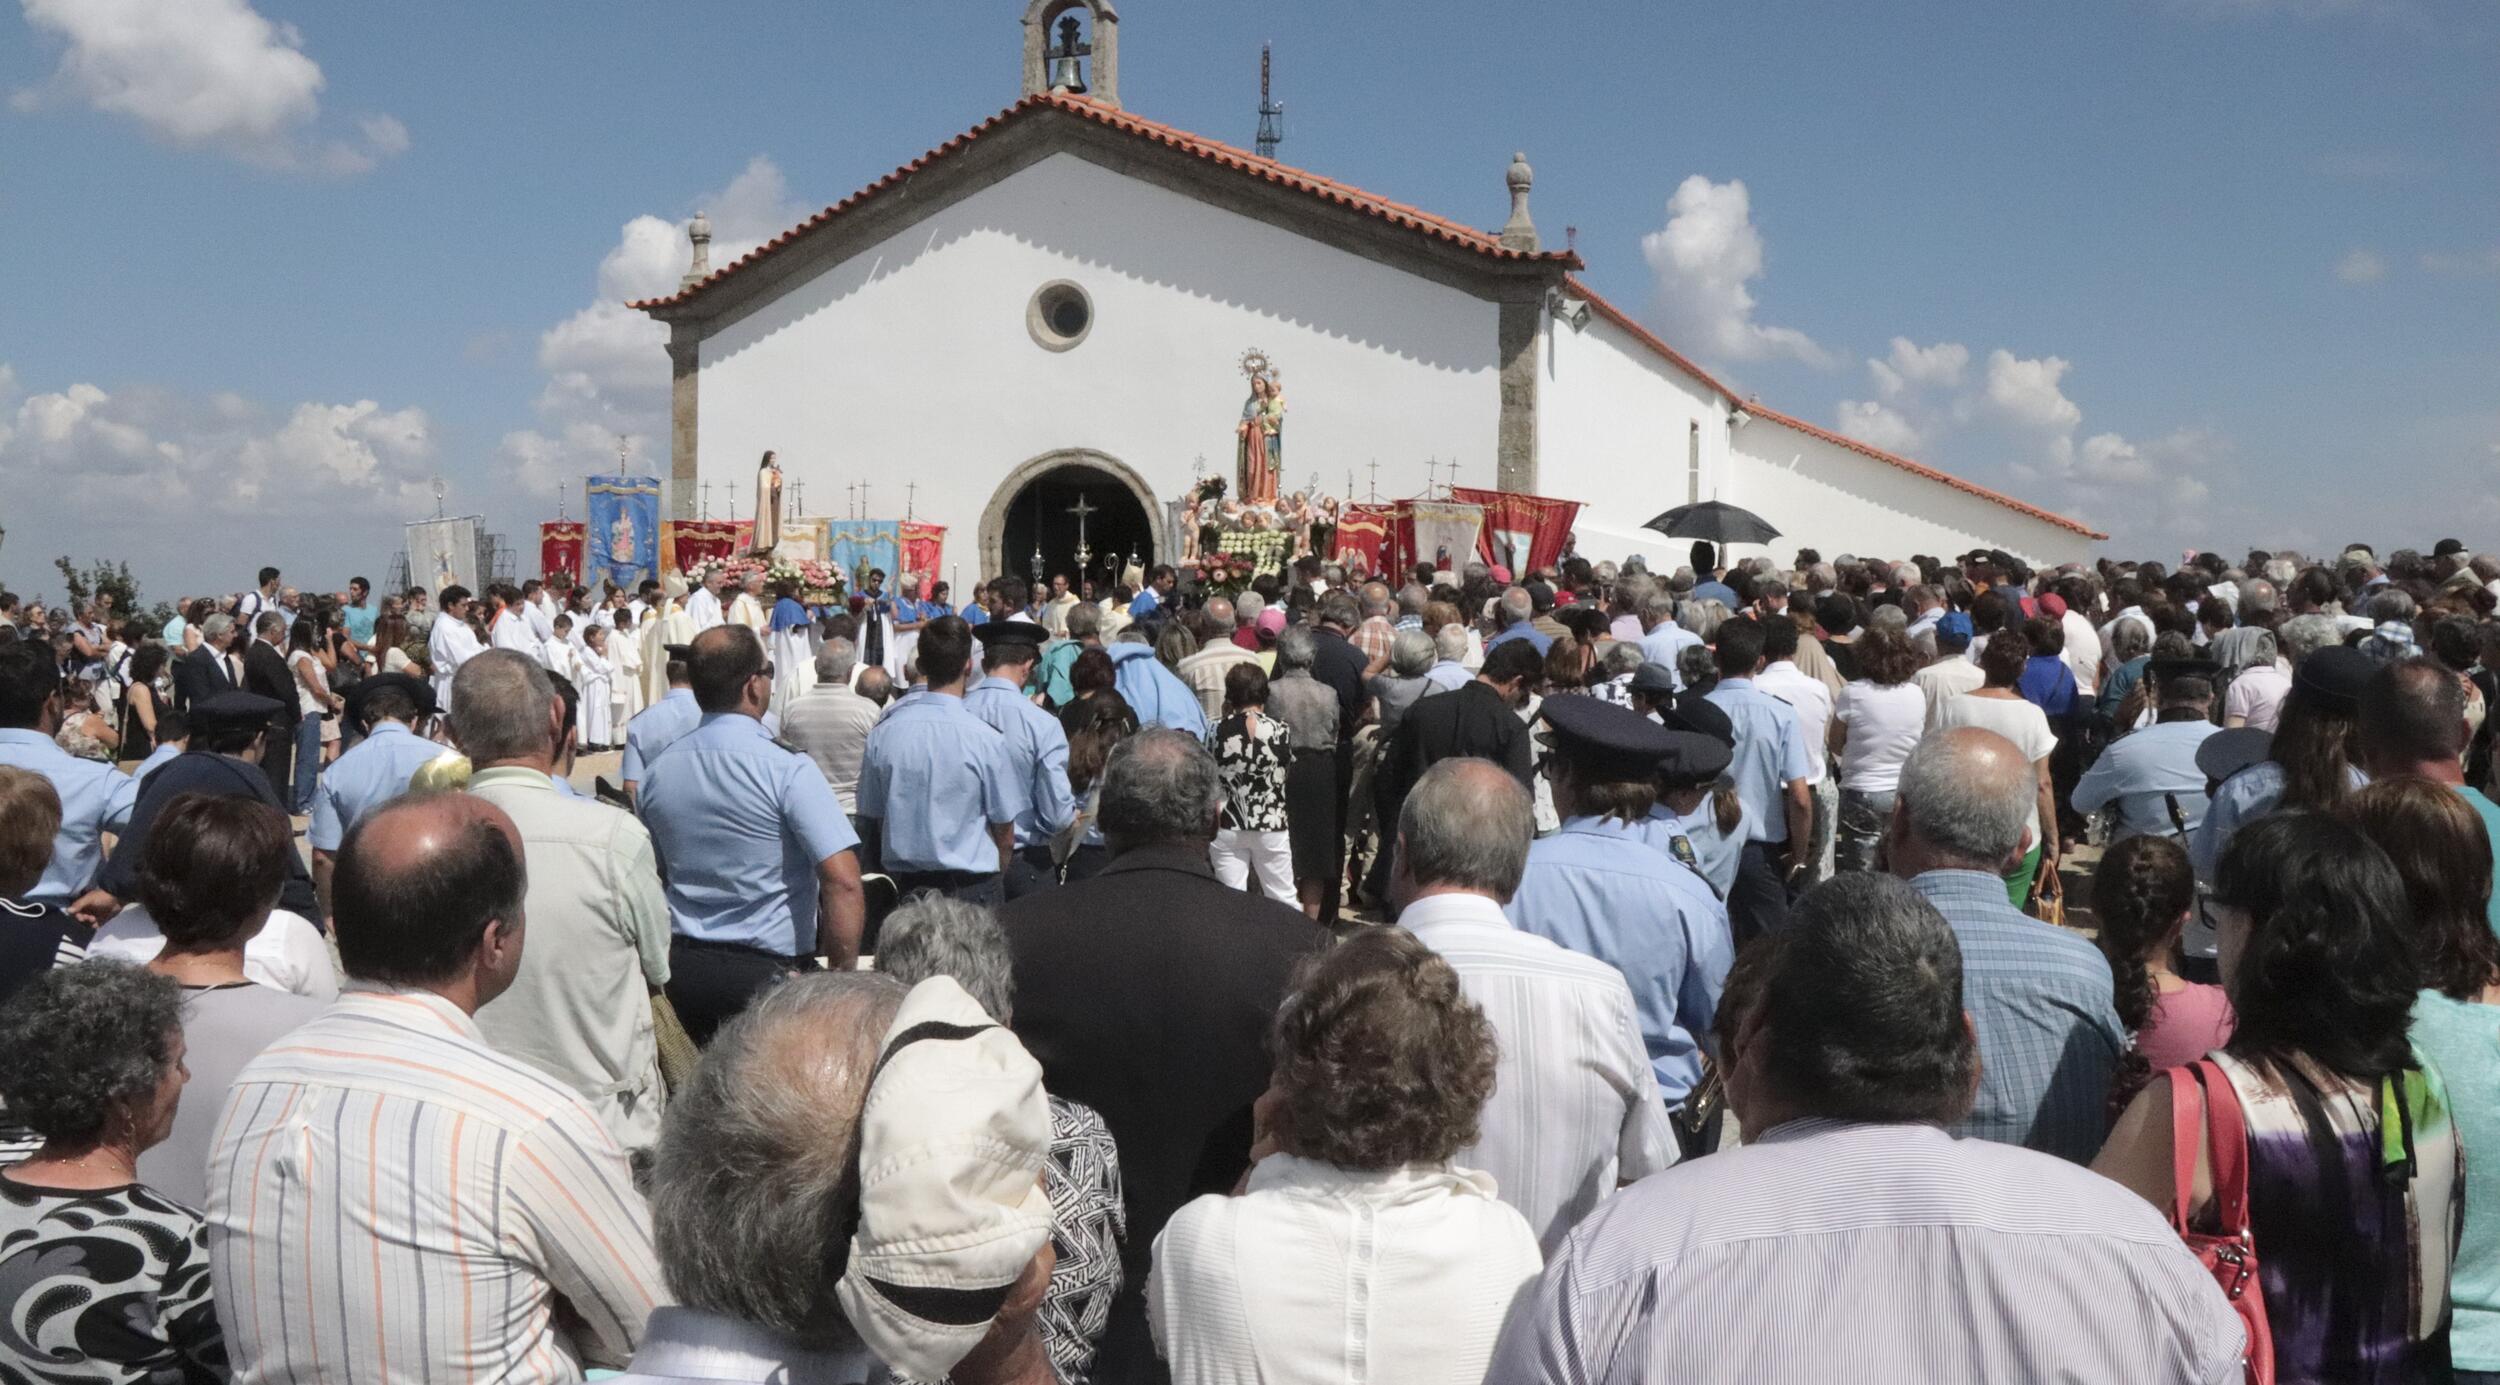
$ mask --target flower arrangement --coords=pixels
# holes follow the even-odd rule
[[[841,603],[846,587],[845,577],[838,565],[824,560],[794,561],[780,558],[767,569],[767,581],[774,584],[789,580],[798,587],[800,601],[816,605]]]

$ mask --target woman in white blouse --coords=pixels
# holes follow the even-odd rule
[[[1542,1264],[1534,1234],[1519,1213],[1498,1199],[1491,1176],[1452,1166],[1450,1156],[1475,1141],[1480,1111],[1492,1088],[1497,1054],[1492,1029],[1445,961],[1401,929],[1368,929],[1306,964],[1274,1025],[1274,1083],[1258,1105],[1260,1132],[1242,1193],[1198,1198],[1177,1212],[1157,1239],[1147,1293],[1148,1318],[1176,1385],[1469,1384],[1483,1380],[1505,1311]]]

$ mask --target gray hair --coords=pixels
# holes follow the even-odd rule
[[[1316,605],[1316,612],[1319,623],[1323,625],[1335,625],[1346,631],[1352,631],[1361,623],[1363,616],[1357,601],[1351,594],[1340,588],[1331,590],[1321,596]]]
[[[281,635],[287,633],[288,623],[283,615],[275,611],[264,611],[255,621],[253,627],[254,633],[266,637],[276,634]]]
[[[915,894],[884,920],[879,931],[874,967],[910,986],[940,974],[952,978],[1000,1025],[1012,1025],[1013,991],[1012,958],[1006,933],[995,912],[986,906],[926,891]]]
[[[1101,628],[1101,613],[1098,607],[1084,602],[1079,602],[1068,610],[1066,617],[1066,627],[1069,638],[1082,639],[1089,636],[1098,636]]]
[[[1729,619],[1731,612],[1725,604],[1714,597],[1686,602],[1678,618],[1679,626],[1700,638],[1706,644],[1714,641],[1719,627]]]
[[[1228,632],[1236,627],[1238,617],[1233,602],[1223,596],[1215,596],[1208,599],[1201,608],[1206,620],[1219,632]]]
[[[173,1042],[182,1029],[183,991],[173,980],[123,962],[101,958],[37,973],[0,1010],[0,1094],[13,1118],[48,1139],[67,1146],[91,1143],[106,1133],[118,1111],[152,1098],[174,1061]]]
[[[1979,1061],[1976,1042],[1964,1019],[1961,956],[1955,933],[1936,907],[1904,881],[1870,872],[1846,872],[1808,892],[1770,953],[1757,1004],[1762,1018],[1763,1072],[1773,1089],[1803,1115],[1858,1122],[1950,1124],[1970,1111]]]
[[[1607,648],[1600,658],[1598,669],[1609,678],[1619,677],[1636,672],[1645,663],[1645,655],[1640,645],[1629,641],[1618,641]]]
[[[212,614],[200,622],[200,627],[205,638],[212,639],[223,637],[233,628],[234,621],[231,616],[224,614]]]
[[[1949,861],[1995,872],[2023,848],[2027,822],[2037,799],[2036,771],[2012,742],[1994,732],[1966,726],[1934,733],[1919,742],[1903,765],[1897,796],[1912,836]]]
[[[1900,607],[1893,605],[1878,605],[1869,614],[1866,624],[1867,631],[1890,629],[1897,632],[1905,631],[1908,623],[1908,616]]]
[[[1463,661],[1469,647],[1468,631],[1463,624],[1452,623],[1444,626],[1433,636],[1435,652],[1439,659],[1452,662]]]
[[[1677,604],[1675,597],[1663,588],[1650,587],[1643,591],[1637,602],[1637,616],[1646,631],[1674,618]]]
[[[1420,616],[1431,601],[1429,591],[1422,585],[1410,582],[1399,590],[1397,597],[1398,606],[1402,614]]]
[[[1717,666],[1715,652],[1709,645],[1688,645],[1677,651],[1675,666],[1676,675],[1686,689],[1706,692],[1717,684],[1721,676]]]
[[[2143,622],[2127,620],[2112,623],[2108,633],[2111,654],[2115,662],[2123,664],[2146,654],[2150,648],[2152,637]]]
[[[1275,671],[1279,675],[1295,671],[1306,671],[1313,668],[1316,654],[1316,638],[1308,626],[1291,626],[1279,634],[1276,646]]]
[[[1396,602],[1390,590],[1384,583],[1372,582],[1364,586],[1360,602],[1361,614],[1365,617],[1386,616],[1396,609]]]
[[[857,663],[856,648],[851,640],[835,637],[826,641],[815,657],[814,666],[819,683],[847,684]]]
[[[2295,665],[2314,651],[2341,643],[2342,629],[2333,618],[2320,614],[2294,616],[2275,631],[2282,656]]]
[[[1532,798],[1509,771],[1487,760],[1461,757],[1439,760],[1409,790],[1399,814],[1397,850],[1410,879],[1418,886],[1447,886],[1473,890],[1507,903],[1521,882],[1535,828]]]
[[[1404,678],[1420,676],[1433,664],[1436,652],[1435,640],[1419,631],[1399,631],[1392,637],[1389,667],[1394,676]]]
[[[474,763],[553,754],[549,728],[549,709],[558,696],[546,670],[518,650],[483,651],[464,662],[453,679],[451,729],[463,753]]]
[[[1498,607],[1503,628],[1530,622],[1534,614],[1533,598],[1524,588],[1511,587],[1501,593]]]
[[[1266,607],[1266,600],[1258,591],[1245,589],[1234,602],[1234,611],[1236,626],[1245,626],[1253,624]]]
[[[2362,614],[2374,622],[2412,622],[2419,608],[2413,597],[2404,591],[2390,588],[2384,589],[2364,602]]]
[[[2279,589],[2287,586],[2297,579],[2299,569],[2296,563],[2286,558],[2277,557],[2264,564],[2262,570],[2267,580],[2271,582]]]
[[[2252,623],[2258,614],[2273,611],[2278,606],[2279,595],[2275,585],[2263,578],[2250,578],[2240,584],[2239,614],[2243,620]]]
[[[1119,850],[1166,843],[1202,843],[1207,841],[1223,794],[1216,760],[1197,738],[1164,727],[1146,727],[1118,744],[1106,760],[1097,813],[1098,826]]]
[[[712,1038],[691,1081],[669,1103],[649,1188],[653,1240],[668,1288],[678,1302],[792,1336],[814,1348],[841,1347],[855,1340],[835,1299],[844,1248],[857,1221],[857,1130],[881,1044],[909,988],[892,977],[856,972],[800,973],[769,989]]]

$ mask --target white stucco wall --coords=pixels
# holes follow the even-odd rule
[[[1719,498],[1762,515],[1784,531],[1771,555],[1785,562],[1799,545],[1817,548],[1828,558],[1843,553],[1901,558],[1917,553],[1951,557],[1978,547],[2001,548],[2038,567],[2087,560],[2093,542],[2086,536],[1766,418],[1758,417],[1734,432],[1726,485]]]
[[[1583,503],[1576,527],[1580,552],[1593,560],[1639,554],[1670,569],[1687,558],[1689,541],[1669,540],[1640,526],[1645,520],[1689,500],[1692,424],[1700,424],[1700,499],[1713,499],[1728,463],[1724,407],[1715,393],[1610,320],[1595,316],[1577,330],[1548,316],[1538,389],[1540,493]]]
[[[1023,170],[804,282],[701,344],[698,427],[699,481],[736,486],[748,511],[755,459],[772,447],[816,514],[841,514],[845,485],[867,478],[872,517],[900,517],[908,481],[918,481],[917,516],[948,526],[946,565],[974,578],[982,516],[1002,478],[1025,461],[1058,449],[1092,448],[1133,468],[1163,498],[1185,489],[1197,457],[1230,476],[1234,428],[1246,391],[1236,360],[1247,347],[1263,348],[1281,368],[1289,406],[1283,486],[1300,489],[1317,470],[1327,491],[1368,486],[1367,463],[1378,459],[1383,493],[1420,490],[1426,457],[1472,459],[1465,481],[1490,485],[1499,406],[1494,304],[1060,153]],[[1053,353],[1036,344],[1025,326],[1028,301],[1041,284],[1064,277],[1091,296],[1094,325],[1075,349]]]

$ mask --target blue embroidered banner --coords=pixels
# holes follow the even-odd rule
[[[659,576],[659,482],[657,478],[613,475],[587,477],[585,484],[589,514],[583,568],[586,580],[594,585],[606,579],[631,592],[642,581]]]
[[[866,573],[873,568],[887,573],[889,593],[901,566],[900,523],[896,520],[836,519],[830,521],[832,559],[840,565],[855,592],[863,587]]]

